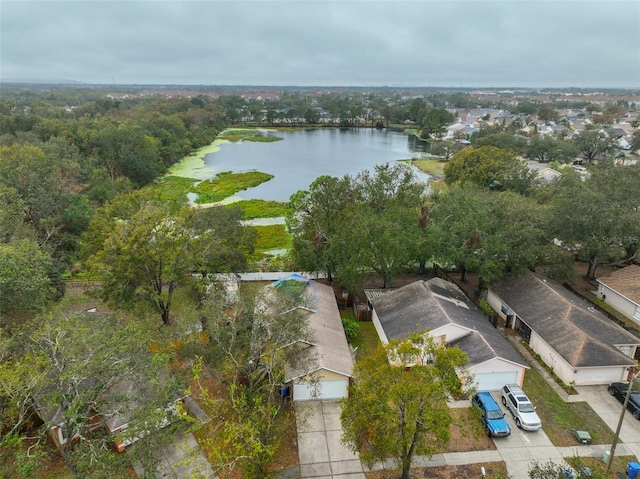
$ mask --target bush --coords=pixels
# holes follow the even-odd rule
[[[344,331],[348,341],[350,342],[358,335],[359,329],[359,324],[354,319],[346,317],[342,317],[342,323]]]

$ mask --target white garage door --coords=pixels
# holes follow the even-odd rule
[[[475,380],[477,384],[477,391],[493,391],[501,389],[505,384],[518,383],[517,380],[518,375],[517,371],[511,371],[513,372],[483,373],[475,374]]]
[[[348,382],[347,380],[337,380],[335,381],[322,381],[316,384],[295,384],[293,388],[293,400],[330,399],[339,399],[347,396]]]

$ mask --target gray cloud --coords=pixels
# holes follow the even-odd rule
[[[0,73],[2,80],[70,80],[94,83],[216,84],[291,85],[363,85],[640,87],[640,1],[532,1],[526,0],[492,1],[271,1],[1,1],[0,6]]]

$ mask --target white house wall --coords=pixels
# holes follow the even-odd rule
[[[612,367],[610,368],[584,368],[578,369],[574,375],[576,385],[589,385],[608,384],[612,382],[626,381],[627,369],[624,367]]]
[[[634,319],[634,315],[636,312],[636,304],[613,290],[602,284],[599,284],[598,295],[601,299],[604,294],[604,301],[620,312],[628,318],[637,321],[635,322],[640,322],[638,319]]]
[[[381,342],[385,345],[389,343],[389,341],[380,323],[380,321],[375,310],[375,308],[372,312],[372,321],[373,323],[379,338],[380,338]]]
[[[534,331],[532,329],[531,338],[529,345],[534,352],[538,354],[541,358],[566,385],[571,384],[574,380],[574,368],[568,363],[552,348]]]

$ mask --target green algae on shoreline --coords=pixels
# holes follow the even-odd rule
[[[215,170],[204,162],[204,157],[208,154],[218,151],[222,144],[229,142],[229,140],[222,138],[218,138],[212,143],[197,150],[193,153],[185,157],[170,167],[166,176],[175,176],[187,178],[191,178],[197,180],[203,180],[211,178],[216,174]]]

